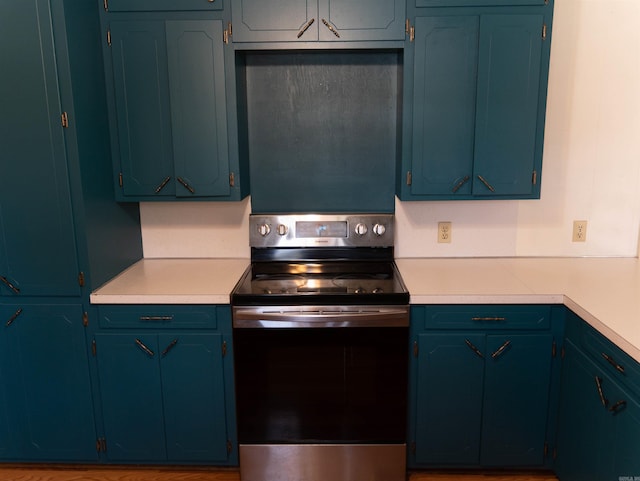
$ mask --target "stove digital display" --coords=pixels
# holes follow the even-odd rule
[[[325,222],[303,221],[298,221],[296,224],[296,238],[346,238],[348,233],[347,221],[333,221]]]

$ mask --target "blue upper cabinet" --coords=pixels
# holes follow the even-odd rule
[[[404,200],[503,198],[539,198],[548,69],[551,7],[492,8],[428,9],[420,11],[411,30],[415,40],[406,47],[405,63],[409,62],[405,79],[405,118],[405,133],[402,165],[398,172],[398,195]]]
[[[169,200],[179,198],[219,200],[239,200],[245,193],[239,190],[238,155],[230,153],[228,118],[227,78],[224,40],[227,36],[222,20],[210,19],[193,20],[173,18],[168,14],[161,17],[139,14],[135,16],[105,14],[109,41],[106,58],[107,72],[107,84],[112,86],[111,98],[112,138],[117,200]]]
[[[0,64],[7,67],[0,79],[0,91],[5,92],[0,101],[1,111],[6,114],[0,116],[0,144],[2,148],[2,160],[0,164],[0,296],[77,295],[81,292],[77,280],[79,272],[69,184],[62,112],[49,3],[44,0],[32,0],[13,5],[3,5],[0,17],[0,41],[4,45],[15,45],[19,39],[20,48],[4,48],[0,53]]]
[[[335,41],[398,40],[403,40],[405,36],[405,14],[406,8],[404,0],[265,0],[232,0],[233,36],[234,42],[288,42]]]
[[[191,11],[223,10],[223,4],[225,0],[103,0],[105,10],[114,12],[121,11]]]

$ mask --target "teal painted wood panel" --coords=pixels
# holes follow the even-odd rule
[[[418,358],[416,420],[416,462],[440,465],[477,465],[479,461],[480,443],[480,434],[482,419],[482,401],[484,378],[484,359],[471,349],[467,341],[477,348],[480,352],[485,353],[485,335],[480,333],[430,333],[418,335],[419,354]]]
[[[200,21],[167,21],[166,26],[167,43],[175,172],[177,183],[175,188],[177,196],[226,196],[230,195],[229,170],[229,151],[227,133],[227,117],[223,41],[223,26],[221,20],[204,20]],[[184,181],[190,188],[183,186]]]
[[[544,449],[546,440],[547,420],[549,405],[553,336],[549,334],[510,334],[504,334],[487,336],[483,423],[482,434],[481,464],[487,466],[540,466],[544,464]]]
[[[45,0],[27,0],[3,3],[0,18],[0,42],[7,47],[0,50],[0,64],[4,66],[0,81],[0,112],[0,144],[2,148],[2,161],[0,165],[0,274],[19,290],[21,296],[71,296],[80,294],[77,278],[79,271],[70,195],[64,134],[61,119],[62,111],[49,3]],[[11,296],[17,293],[0,281],[0,296]]]
[[[97,454],[95,448],[96,432],[94,420],[88,357],[84,331],[81,305],[35,304],[11,304],[0,306],[1,317],[4,321],[1,336],[5,338],[1,344],[8,348],[9,355],[2,353],[1,358],[8,357],[12,380],[8,385],[12,390],[8,395],[12,417],[19,420],[20,431],[13,437],[19,441],[15,453],[19,460],[53,461],[97,461]],[[13,322],[6,326],[6,321],[13,317]]]
[[[481,15],[478,69],[478,101],[476,113],[476,130],[473,194],[478,196],[529,195],[533,192],[532,176],[535,164],[535,155],[541,63],[543,14],[514,15]],[[480,177],[484,178],[494,191],[487,187]]]
[[[319,40],[324,41],[393,40],[405,40],[406,0],[320,0],[318,4],[318,17],[321,23],[319,27]],[[330,30],[323,20],[327,22],[335,31]]]
[[[117,121],[118,146],[123,179],[123,191],[125,196],[153,195],[158,196],[175,196],[173,164],[173,153],[166,49],[165,26],[164,21],[110,21],[112,61]]]
[[[10,341],[5,328],[0,330],[0,459],[5,460],[17,457],[18,441],[15,435],[19,432],[19,428],[16,424],[16,414],[12,411],[12,407],[15,401],[14,393],[17,392],[15,381],[15,370],[12,369],[12,357],[9,351]],[[12,312],[11,307],[0,304],[0,322],[4,326],[7,321],[14,315],[17,309]]]
[[[224,2],[229,0],[108,0],[108,11],[112,12],[121,11],[169,11],[218,10],[223,10]]]
[[[399,53],[391,51],[342,51],[314,52],[276,52],[245,54],[246,66],[252,212],[393,212],[395,205],[395,163],[398,153],[397,120],[399,109]]]
[[[472,184],[470,180],[473,170],[475,117],[479,16],[435,16],[431,17],[417,17],[415,21],[416,32],[415,47],[413,105],[413,148],[411,193],[419,195],[439,194],[448,195],[459,195],[470,194]]]
[[[447,7],[470,6],[516,6],[539,5],[544,5],[548,3],[548,0],[416,0],[416,7]]]
[[[96,334],[97,361],[104,422],[104,429],[107,445],[106,457],[111,461],[123,462],[127,461],[144,462],[166,461],[166,452],[160,370],[160,361],[161,353],[158,347],[157,335],[144,332],[122,334],[100,333]],[[151,353],[145,352],[141,344],[148,348]]]
[[[227,446],[227,430],[225,412],[225,390],[223,370],[222,335],[215,333],[202,333],[198,334],[159,335],[159,347],[161,351],[161,364],[164,412],[168,460],[178,462],[189,461],[226,462],[228,457]]]
[[[307,0],[230,0],[233,26],[233,42],[257,42],[274,41],[283,42],[314,41],[318,39],[318,30],[320,21],[317,17],[317,1]]]

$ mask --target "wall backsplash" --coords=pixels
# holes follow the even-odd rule
[[[570,2],[557,2],[555,6],[543,167],[541,200],[505,201],[396,202],[397,257],[586,256],[637,256],[640,225],[640,103],[640,42],[640,3],[636,0],[619,0],[608,2],[576,0]],[[234,203],[144,203],[140,204],[145,257],[249,257],[247,217],[250,211],[250,201]],[[573,220],[588,220],[587,242],[571,243]],[[452,241],[449,245],[436,243],[438,221],[452,221]]]

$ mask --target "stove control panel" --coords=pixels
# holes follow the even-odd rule
[[[274,215],[252,214],[250,218],[250,247],[392,247],[394,243],[394,216],[390,214],[311,214],[289,215]]]

